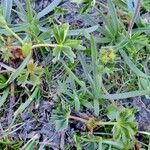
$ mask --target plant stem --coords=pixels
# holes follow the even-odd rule
[[[5,26],[5,29],[11,33],[15,38],[19,40],[22,45],[24,43],[22,39],[10,28],[7,26]]]
[[[135,10],[134,14],[129,24],[128,29],[128,34],[131,36],[133,26],[135,22],[137,16],[140,10],[141,6],[141,0],[138,0],[137,2],[137,6]]]
[[[54,48],[58,46],[57,44],[36,44],[38,45],[34,45],[33,44],[32,49],[42,47],[53,47]]]
[[[116,122],[105,122],[97,121],[97,125],[105,126],[106,125],[116,125],[118,123]],[[78,121],[84,122],[84,123],[88,121],[87,119],[79,118],[81,117],[71,116],[70,114],[69,119],[79,120]]]
[[[98,124],[99,125],[105,126],[106,125],[116,125],[118,123],[116,122],[103,122],[99,121]]]
[[[70,114],[69,119],[72,119],[80,121],[85,123],[87,120],[79,117],[73,116],[71,116]]]

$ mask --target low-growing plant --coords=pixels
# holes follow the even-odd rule
[[[56,130],[62,134],[60,145],[61,149],[118,150],[143,149],[150,149],[149,134],[148,132],[139,131],[138,126],[140,122],[136,122],[136,110],[133,108],[131,100],[131,108],[126,105],[122,106],[122,98],[126,103],[134,97],[143,96],[150,99],[150,73],[149,75],[150,39],[149,33],[150,25],[148,20],[143,19],[143,14],[150,9],[148,0],[109,0],[105,1],[87,0],[72,0],[68,1],[54,0],[47,5],[44,9],[39,12],[32,8],[34,1],[26,0],[23,6],[21,1],[17,0],[2,0],[0,6],[0,104],[0,117],[4,118],[9,116],[8,123],[0,122],[0,149],[44,149],[46,144],[45,136],[36,134],[29,139],[23,141],[19,140],[19,142],[15,139],[20,139],[18,135],[22,131],[22,127],[17,127],[18,124],[23,124],[23,120],[18,117],[26,110],[30,110],[29,113],[33,111],[37,113],[41,106],[46,104],[40,104],[40,100],[46,101],[50,101],[53,111],[48,113],[44,110],[43,114],[46,114],[46,123],[54,124]],[[75,6],[77,18],[81,24],[79,25],[67,19],[70,12],[66,7],[62,7],[64,3],[71,3]],[[33,115],[36,122],[45,123],[45,120],[41,122],[38,115]],[[75,125],[79,123],[85,128],[77,130]],[[67,133],[67,138],[72,138],[68,140],[63,139],[63,133]],[[138,107],[147,111],[146,105]],[[31,106],[30,108],[30,103],[36,103]],[[65,142],[70,140],[69,144]]]
[[[93,130],[99,126],[113,126],[111,127],[113,135],[112,139],[115,141],[116,141],[122,145],[124,149],[129,149],[133,147],[135,143],[135,136],[137,132],[137,123],[135,122],[134,111],[131,109],[123,108],[123,107],[119,110],[120,109],[115,106],[110,106],[108,109],[108,116],[111,120],[112,121],[104,122],[94,117],[89,117],[86,119],[75,116],[72,116],[71,113],[70,109],[63,109],[63,110],[59,108],[58,109],[53,111],[52,120],[51,120],[54,124],[57,130],[61,131],[67,129],[68,127],[69,118],[71,121],[72,119],[75,120],[83,122],[86,125],[87,129],[93,132]],[[81,139],[82,141],[82,136]]]

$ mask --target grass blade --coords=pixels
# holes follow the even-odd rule
[[[135,97],[139,96],[148,95],[150,94],[149,88],[148,90],[140,90],[128,92],[116,94],[103,95],[101,98],[112,100],[116,99],[120,100],[118,99],[123,99]]]
[[[37,133],[36,135],[34,135],[23,147],[19,150],[30,150],[35,148],[33,147],[37,144],[36,141],[39,137]]]
[[[68,73],[72,79],[76,81],[84,90],[84,91],[88,92],[88,94],[92,96],[91,92],[87,89],[84,82],[79,80],[79,79],[72,71],[65,63],[63,60],[62,63]]]
[[[123,49],[119,49],[119,51],[121,55],[125,61],[126,63],[133,72],[138,76],[145,78],[150,78],[150,76],[147,75],[138,69],[134,63],[132,62]]]
[[[15,72],[11,74],[11,75],[6,83],[6,84],[9,83],[10,83],[16,79],[20,74],[24,68],[25,68],[29,61],[31,57],[30,53],[24,60],[22,63]]]
[[[3,92],[3,96],[1,97],[0,98],[0,107],[2,107],[5,102],[6,101],[9,94],[9,89],[7,89]]]
[[[15,118],[25,110],[30,104],[36,96],[39,90],[39,87],[36,87],[36,88],[32,94],[26,101],[26,102],[21,104],[18,109],[14,112],[14,118]]]

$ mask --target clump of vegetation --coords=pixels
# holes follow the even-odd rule
[[[87,0],[72,0],[64,2],[60,0],[54,0],[39,12],[32,7],[38,2],[29,0],[24,1],[24,5],[18,0],[2,0],[0,10],[0,119],[0,149],[10,149],[14,150],[21,149],[50,149],[56,147],[59,149],[64,149],[123,150],[137,149],[138,150],[145,150],[150,149],[150,136],[149,129],[142,131],[140,127],[141,122],[137,118],[137,112],[149,113],[148,103],[145,104],[141,99],[141,96],[148,100],[150,99],[150,37],[150,24],[147,18],[143,18],[146,13],[150,10],[150,2],[147,0],[109,0],[105,1]],[[53,132],[61,134],[60,146],[50,143],[54,140],[48,141],[45,135],[48,131],[44,134],[40,132],[45,127],[45,123],[55,128]],[[67,16],[71,15],[68,9],[62,7],[64,3],[71,4],[76,7],[75,17],[79,18],[82,25],[66,21]],[[32,126],[26,134],[29,134],[26,139],[21,138],[21,132],[31,118],[34,118],[32,123],[37,125],[33,130]],[[48,111],[48,114],[42,106],[43,112],[39,115],[37,111],[41,108],[40,104],[42,101],[50,103],[52,109]],[[140,99],[141,105],[136,107],[132,98]],[[25,112],[29,112],[27,119],[23,119]],[[46,114],[46,118],[41,121],[40,117]],[[77,128],[79,123],[83,128]],[[125,101],[125,104],[121,101]]]

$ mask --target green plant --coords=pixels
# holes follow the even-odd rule
[[[112,126],[113,138],[114,141],[118,141],[117,142],[122,144],[124,148],[124,149],[128,149],[132,148],[135,142],[135,136],[137,132],[137,124],[135,121],[134,111],[132,109],[124,108],[120,108],[120,109],[113,106],[110,106],[108,109],[108,115],[111,120],[112,121],[104,122],[94,117],[90,117],[86,119],[80,118],[81,117],[72,116],[70,110],[65,108],[62,111],[62,107],[61,105],[61,109],[54,110],[53,113],[51,120],[53,121],[57,130],[61,130],[67,129],[69,119],[77,120],[82,122],[85,123],[85,124],[87,128],[88,129],[93,132],[93,130],[99,126]],[[129,145],[127,144],[130,143]],[[113,114],[115,115],[112,115]],[[82,137],[81,138],[82,140]]]
[[[22,84],[20,85],[25,86],[28,82],[30,82],[28,83],[33,85],[33,88],[40,84],[41,82],[41,78],[44,72],[43,68],[42,67],[38,67],[36,61],[34,64],[33,60],[29,60],[31,61],[27,64],[27,68],[23,70],[22,71],[17,79],[18,84]]]
[[[81,10],[81,13],[86,13],[89,9],[95,5],[96,1],[94,0],[71,0],[71,2],[79,4],[84,4],[84,6]]]
[[[0,108],[5,111],[0,111],[0,140],[0,149],[46,149],[47,140],[43,134],[39,137],[37,133],[31,138],[20,141],[20,133],[22,130],[22,126],[26,125],[26,119],[22,119],[27,110],[32,116],[32,120],[38,122],[32,133],[36,132],[38,126],[38,131],[43,128],[45,123],[53,123],[56,129],[61,136],[60,149],[72,149],[115,150],[150,149],[149,134],[147,131],[141,131],[137,128],[139,122],[135,122],[135,109],[126,106],[122,104],[122,99],[127,103],[131,98],[139,96],[144,96],[149,99],[150,95],[149,53],[150,45],[150,25],[145,15],[149,9],[149,2],[146,0],[109,0],[105,1],[85,0],[71,0],[73,8],[73,13],[67,8],[70,1],[54,0],[48,4],[43,10],[39,11],[32,8],[36,1],[26,0],[23,6],[21,1],[17,0],[2,0],[0,6],[0,89]],[[47,114],[43,123],[39,118],[39,114],[41,108],[41,104],[44,111],[40,116]],[[49,102],[53,111],[48,111],[49,107],[45,106],[45,102]],[[143,105],[137,107],[147,111],[147,106]],[[70,19],[70,15],[74,17],[75,13],[75,20]],[[8,123],[2,119],[4,118],[8,119]],[[47,116],[51,117],[51,122]],[[83,129],[79,127],[83,125]],[[19,138],[19,142],[15,141]]]
[[[55,62],[59,60],[60,58],[60,56],[62,52],[69,58],[72,63],[74,63],[74,58],[76,57],[73,51],[72,50],[73,48],[80,49],[80,48],[83,49],[83,47],[79,44],[81,44],[81,40],[76,40],[67,38],[67,36],[69,28],[69,24],[65,24],[61,25],[58,25],[60,26],[56,25],[54,27],[54,31],[53,29],[55,39],[57,43],[57,45],[53,50],[53,55],[55,58],[54,57],[53,62]]]
[[[56,110],[53,110],[53,114],[51,118],[51,120],[54,124],[57,131],[61,131],[67,129],[68,125],[68,121],[70,114],[70,110],[69,106],[63,106],[62,108],[61,104]]]

